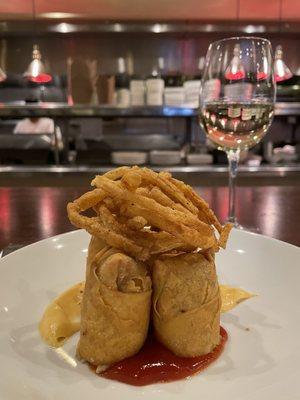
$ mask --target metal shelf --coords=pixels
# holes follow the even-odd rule
[[[2,104],[0,106],[0,118],[13,118],[36,117],[45,117],[62,118],[67,117],[71,118],[90,117],[98,117],[102,118],[109,117],[146,117],[144,118],[153,117],[161,118],[176,117],[180,117],[184,118],[197,116],[197,110],[189,107],[173,107],[163,106],[159,107],[153,106],[146,106],[142,107],[138,106],[134,107],[115,107],[104,105],[95,106],[83,105],[76,105],[72,106],[62,103],[40,103],[32,105],[32,104]]]
[[[74,166],[8,166],[0,165],[0,173],[19,173],[56,174],[90,173],[95,174],[102,174],[117,167],[116,165],[96,166],[86,166],[82,165]],[[261,166],[253,167],[241,165],[239,168],[239,173],[244,174],[253,174],[277,176],[283,177],[293,173],[300,173],[300,162],[292,165],[286,166],[263,165]],[[227,174],[228,170],[226,165],[208,165],[204,166],[186,165],[162,166],[146,166],[156,171],[168,171],[172,173],[202,173],[223,174]]]
[[[151,34],[169,34],[178,33],[193,34],[229,33],[235,36],[237,33],[250,34],[270,34],[279,32],[282,34],[299,33],[299,24],[295,21],[289,21],[289,23],[274,21],[255,21],[206,21],[179,21],[175,22],[157,21],[146,21],[142,22],[134,21],[91,21],[93,20],[80,21],[73,19],[70,21],[55,21],[48,17],[43,16],[43,20],[36,20],[36,30],[39,35],[71,35],[75,33],[112,34],[134,34],[138,33]],[[6,21],[0,22],[0,36],[32,35],[32,20],[28,21],[24,20],[12,21]]]
[[[0,118],[15,118],[38,117],[67,118],[99,117],[100,118],[134,118],[170,118],[175,117],[184,118],[197,117],[199,111],[195,108],[183,107],[172,107],[164,106],[158,107],[154,106],[134,107],[115,107],[104,105],[95,106],[83,105],[78,105],[70,106],[64,103],[51,103],[25,104],[20,103],[8,104],[0,103]],[[295,103],[279,102],[275,104],[275,115],[279,116],[300,115],[300,102]]]

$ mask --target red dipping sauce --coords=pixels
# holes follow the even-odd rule
[[[153,335],[149,335],[143,347],[140,352],[133,356],[117,363],[113,365],[100,375],[106,378],[119,381],[125,383],[136,386],[142,386],[162,382],[169,382],[185,378],[195,374],[206,368],[221,355],[228,337],[227,333],[224,328],[220,327],[220,331],[221,339],[219,345],[209,354],[202,356],[190,358],[179,357],[175,355],[156,340]]]

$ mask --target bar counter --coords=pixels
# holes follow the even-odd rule
[[[116,167],[115,165],[91,166],[78,165],[44,166],[0,166],[0,187],[9,186],[39,186],[43,185],[52,186],[86,186],[86,182],[91,181],[95,175],[104,173]],[[244,186],[270,185],[281,186],[295,186],[299,185],[300,179],[300,163],[290,165],[263,165],[255,167],[240,165],[238,176],[238,184]],[[174,177],[180,179],[193,186],[222,186],[227,185],[228,177],[228,169],[226,165],[209,165],[205,166],[189,165],[179,165],[175,166],[149,166],[156,171],[168,171],[172,173]]]
[[[66,204],[88,190],[88,182],[86,187],[42,187],[20,188],[4,187],[0,188],[0,250],[9,245],[26,245],[45,238],[75,229],[69,222],[66,213]],[[300,186],[270,186],[266,187],[237,187],[237,216],[240,223],[245,226],[256,227],[260,233],[295,245],[300,246]],[[222,222],[226,219],[227,212],[228,191],[226,187],[196,187],[198,191],[210,205]]]

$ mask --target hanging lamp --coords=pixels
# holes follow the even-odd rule
[[[34,44],[33,47],[32,56],[32,60],[29,65],[25,73],[24,74],[25,77],[31,81],[37,83],[46,83],[51,81],[52,80],[52,76],[50,74],[46,73],[46,69],[44,64],[41,60],[42,56],[41,57],[41,53],[37,44]]]
[[[225,71],[225,78],[229,80],[240,80],[244,78],[246,74],[245,75],[245,70],[241,60],[241,49],[239,44],[236,44],[233,50],[233,57]],[[237,25],[239,25],[240,15],[240,0],[237,0],[237,4],[236,19]]]
[[[279,45],[276,48],[275,52],[274,69],[274,74],[276,82],[281,82],[291,78],[293,75],[291,71],[287,66],[283,60],[283,52],[282,47],[283,46]],[[279,31],[281,37],[282,25],[282,10],[283,4],[282,0],[280,0],[280,5],[279,3],[280,8],[279,19]]]
[[[52,76],[46,72],[45,64],[41,61],[42,57],[41,53],[37,44],[33,44],[32,60],[24,74],[24,77],[33,82],[42,84],[52,81]],[[36,15],[35,0],[32,0],[33,25],[34,34],[36,37]]]
[[[283,60],[283,53],[282,46],[278,45],[276,48],[275,52],[274,71],[275,78],[276,82],[280,82],[289,79],[293,76],[292,72],[290,70]]]
[[[240,56],[241,51],[240,46],[239,44],[236,44],[233,51],[233,57],[225,72],[225,78],[229,80],[240,80],[244,78],[245,76],[245,70],[242,63]]]

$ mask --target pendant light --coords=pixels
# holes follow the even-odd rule
[[[293,75],[292,73],[283,60],[283,51],[281,46],[280,45],[276,47],[275,55],[274,68],[274,73],[276,82],[280,82],[291,78]]]
[[[240,45],[236,44],[233,51],[233,57],[229,65],[226,69],[225,74],[225,78],[229,80],[240,80],[244,78],[245,76],[245,70],[241,61],[240,54],[241,56],[241,52]]]
[[[267,78],[270,72],[269,69],[269,65],[267,57],[265,51],[264,47],[262,50],[263,51],[262,64],[261,66],[258,62],[257,67],[258,67],[257,72],[257,79],[258,81],[263,80]]]
[[[41,53],[37,44],[33,44],[32,60],[24,74],[24,77],[33,82],[43,84],[51,81],[52,77],[50,74],[46,73],[46,69],[44,64],[41,60],[42,58]],[[35,0],[32,0],[33,23],[34,31],[36,37],[36,17]]]
[[[283,60],[283,53],[282,46],[278,45],[276,48],[275,52],[274,69],[274,74],[276,82],[280,82],[291,78],[293,75],[292,73]],[[282,17],[282,0],[280,0],[280,5],[279,26],[279,31],[281,35]]]
[[[234,48],[233,51],[233,57],[230,63],[226,69],[225,72],[225,78],[229,80],[240,80],[244,78],[246,74],[245,75],[245,70],[241,60],[241,51],[240,44],[237,43]],[[236,19],[237,25],[239,25],[240,15],[240,0],[237,0],[237,10]]]
[[[31,81],[37,83],[46,83],[51,81],[52,79],[51,75],[47,74],[46,71],[44,64],[41,60],[41,53],[39,49],[38,45],[34,44],[33,46],[32,59],[25,73],[24,74],[25,77]]]

